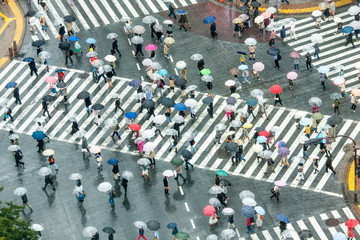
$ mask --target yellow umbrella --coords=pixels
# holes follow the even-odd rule
[[[55,153],[54,150],[50,149],[45,149],[47,150],[43,151],[43,155],[46,156],[50,156],[54,154]]]
[[[242,127],[247,129],[253,127],[253,124],[249,123],[245,123]]]
[[[171,38],[172,37],[168,37],[164,39],[164,42],[167,44],[171,44],[175,43],[175,39]]]
[[[235,24],[236,24],[246,21],[244,19],[240,18],[235,18],[235,20],[234,18],[232,22]]]
[[[351,95],[352,94],[355,96],[360,96],[360,89],[354,89],[351,91]]]

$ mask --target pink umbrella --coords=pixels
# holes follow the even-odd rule
[[[344,84],[345,82],[345,78],[344,78],[340,76],[336,77],[333,79],[333,81],[334,85],[339,86]]]
[[[289,72],[287,75],[287,79],[292,80],[293,80],[297,79],[298,75],[296,72]]]
[[[253,70],[258,71],[256,72],[260,72],[264,70],[264,64],[261,62],[257,62],[253,64]]]
[[[153,51],[157,49],[157,46],[153,44],[150,44],[146,46],[145,49],[145,50],[149,51]]]
[[[298,52],[294,51],[293,50],[290,54],[291,57],[294,58],[300,58],[300,54]]]
[[[262,18],[263,16],[265,20],[266,19],[270,18],[271,14],[270,12],[264,12],[261,14]]]
[[[49,77],[46,77],[45,81],[50,84],[52,84],[56,83],[56,78],[52,76],[47,76]]]
[[[283,180],[277,180],[279,181],[275,181],[274,184],[277,186],[282,187],[287,185],[285,181]]]
[[[207,216],[212,216],[216,211],[214,207],[215,206],[209,205],[207,205],[203,210],[204,215]]]

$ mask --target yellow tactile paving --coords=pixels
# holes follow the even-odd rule
[[[351,167],[349,171],[348,181],[348,185],[349,191],[354,191],[355,189],[355,165],[353,161]]]

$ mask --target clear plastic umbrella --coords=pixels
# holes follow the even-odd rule
[[[221,123],[220,123],[215,126],[215,130],[220,131],[224,130],[228,127],[227,126]]]
[[[271,157],[272,153],[272,151],[270,150],[265,150],[261,152],[260,155],[262,158],[267,158]]]
[[[265,93],[261,90],[259,89],[255,89],[251,91],[250,94],[250,95],[254,97],[263,96],[264,94]]]
[[[153,142],[148,142],[144,144],[143,150],[146,152],[151,152],[153,149],[154,151],[155,145]]]
[[[26,192],[27,194],[27,190],[23,187],[19,187],[14,190],[14,195],[19,196],[23,196]]]
[[[39,224],[32,224],[30,228],[35,231],[36,231],[40,232],[44,230],[44,228]]]
[[[142,165],[146,165],[150,164],[150,160],[146,158],[142,158],[138,160],[137,159],[137,164]]]
[[[244,198],[242,201],[243,204],[249,206],[253,207],[257,205],[257,203],[253,198],[247,197],[248,198]]]
[[[210,198],[209,200],[209,204],[215,207],[220,207],[221,206],[221,202],[216,198]]]
[[[318,69],[318,72],[324,74],[328,73],[330,70],[331,69],[327,66],[323,65],[324,66],[320,66]]]
[[[218,237],[214,234],[210,234],[212,235],[208,235],[206,239],[207,240],[218,240]]]
[[[188,141],[193,140],[195,137],[196,136],[195,133],[191,132],[186,132],[183,136],[183,138],[187,140]]]
[[[134,179],[134,174],[131,172],[126,170],[126,172],[125,170],[122,174],[122,177],[128,180],[129,180],[129,181]]]
[[[191,98],[186,100],[185,100],[184,104],[188,107],[196,107],[198,103],[197,102],[195,99]]]
[[[315,33],[316,34],[312,34],[311,37],[311,41],[316,44],[316,43],[320,43],[323,42],[323,38],[321,34]]]
[[[152,62],[150,66],[152,66],[150,67],[156,70],[158,70],[162,69],[162,67],[160,63],[156,62]]]
[[[107,39],[113,39],[118,37],[118,34],[114,33],[110,33],[107,35]]]
[[[38,56],[42,59],[47,59],[51,58],[51,53],[47,51],[44,51],[40,52]]]
[[[210,75],[203,75],[201,78],[202,81],[207,82],[211,82],[215,79]]]
[[[209,191],[210,194],[218,194],[224,191],[223,190],[220,186],[212,186]]]
[[[83,176],[79,173],[72,173],[71,175],[70,173],[69,180],[75,180],[75,181],[79,179],[82,179]]]
[[[173,177],[175,175],[173,171],[171,170],[166,170],[161,174],[165,177]]]
[[[310,107],[311,106],[316,106],[320,107],[322,104],[322,100],[320,98],[316,97],[311,97],[309,100]]]
[[[184,117],[180,116],[181,115],[176,115],[173,119],[174,122],[177,123],[183,123],[184,121]]]
[[[353,15],[353,16],[358,14],[359,12],[360,14],[360,7],[356,6],[351,6],[348,10],[347,12],[351,15]]]
[[[112,127],[116,125],[117,123],[118,125],[118,123],[117,119],[113,118],[109,118],[104,121],[105,126],[110,127]]]
[[[139,36],[135,36],[131,38],[131,42],[134,44],[139,44],[143,43],[143,38]],[[150,59],[148,60],[152,61]],[[149,63],[151,64],[153,62]]]
[[[237,128],[241,126],[243,124],[238,120],[234,120],[230,122],[230,126],[235,127],[233,128]]]
[[[198,61],[204,58],[203,57],[201,54],[195,53],[197,54],[193,54],[190,58],[191,60]]]
[[[42,176],[46,176],[51,174],[52,173],[51,168],[47,167],[42,167],[38,172],[39,175]]]
[[[170,25],[175,23],[171,20],[167,19],[163,21],[163,24],[169,24],[167,25],[171,24]]]
[[[259,144],[256,144],[251,147],[251,148],[254,152],[259,153],[263,150],[263,146]]]
[[[221,237],[224,239],[230,239],[236,236],[236,232],[232,229],[226,229],[221,232]]]
[[[241,200],[245,199],[246,198],[253,198],[254,200],[255,196],[254,193],[250,192],[252,191],[246,190],[242,190],[244,191],[240,192],[239,196]]]
[[[156,124],[161,124],[165,122],[166,120],[166,119],[165,115],[158,115],[153,118],[153,122]]]
[[[222,214],[225,215],[230,216],[228,215],[232,215],[236,212],[231,208],[227,208],[229,207],[225,208],[222,210]]]
[[[98,231],[95,227],[91,226],[89,226],[85,228],[82,233],[83,235],[83,236],[87,237],[91,237],[97,233]]]
[[[163,26],[159,24],[155,24],[154,27],[153,27],[156,32],[163,32]]]
[[[147,227],[147,226],[144,222],[140,221],[136,221],[135,223],[134,221],[134,225],[138,228],[141,228],[146,229]]]
[[[97,52],[93,51],[92,52],[88,52],[86,55],[86,57],[92,58],[93,57],[97,57],[98,53],[97,55]]]
[[[20,150],[20,147],[17,145],[12,145],[8,147],[8,151],[14,152]]]
[[[124,16],[120,18],[120,22],[125,22],[130,20],[131,18],[127,16]]]
[[[143,23],[148,24],[154,23],[156,20],[156,18],[152,16],[148,15],[149,16],[145,16],[142,20]]]
[[[164,134],[168,136],[176,135],[179,133],[174,129],[166,129],[164,132]]]
[[[106,192],[112,189],[112,185],[108,182],[103,182],[98,185],[98,190],[101,192]]]
[[[144,66],[150,66],[153,62],[151,59],[147,58],[143,60],[142,63]]]
[[[135,33],[140,35],[144,33],[145,32],[145,28],[144,27],[140,25],[137,25],[133,27],[132,31]]]
[[[244,43],[249,46],[252,46],[257,44],[257,41],[253,38],[247,38]]]
[[[155,137],[155,131],[148,129],[145,130],[141,132],[141,136],[147,139],[149,139],[153,137],[154,135]]]

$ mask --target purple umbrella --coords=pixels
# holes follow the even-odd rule
[[[142,81],[139,79],[133,79],[129,84],[129,86],[134,87],[136,87],[142,84]]]
[[[290,150],[286,147],[280,147],[278,150],[278,154],[283,157],[284,156],[288,156],[290,154]]]

